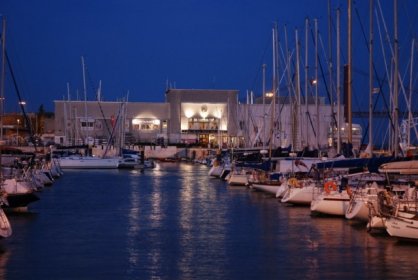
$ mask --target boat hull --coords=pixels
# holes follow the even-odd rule
[[[248,180],[248,176],[245,174],[239,174],[232,172],[229,177],[228,180],[228,184],[232,186],[248,186],[249,184]]]
[[[368,222],[369,218],[369,208],[367,204],[367,201],[361,200],[358,200],[351,202],[345,214],[345,219],[355,220],[363,222]]]
[[[264,192],[269,194],[276,195],[277,191],[280,186],[281,185],[277,185],[261,184],[252,184],[251,188],[255,190]]]
[[[301,205],[310,205],[312,201],[314,192],[314,186],[306,186],[302,187],[289,187],[287,191],[283,196],[280,202],[287,203]]]
[[[276,198],[282,199],[285,194],[288,190],[288,188],[289,188],[287,184],[282,184],[277,190],[276,194]]]
[[[107,159],[107,158],[84,157],[83,157],[67,157],[63,158],[60,158],[59,161],[60,167],[63,169],[114,169],[118,168],[119,164],[119,160],[116,158],[111,158]]]
[[[319,214],[331,215],[336,216],[344,216],[349,206],[350,198],[346,191],[341,192],[343,193],[335,192],[328,194],[322,194],[313,200],[311,204],[311,212]]]
[[[2,209],[0,209],[0,237],[2,238],[6,238],[11,236],[12,234],[12,228],[8,219],[6,215]]]
[[[26,207],[31,203],[39,200],[38,196],[32,192],[28,193],[19,193],[7,194],[7,197],[6,197],[8,205],[2,205],[2,208],[10,210],[12,210],[15,208],[19,208]]]
[[[391,236],[403,239],[416,240],[418,241],[418,221],[413,219],[403,219],[392,217],[391,218],[387,218],[385,222],[386,230],[390,236]]]
[[[209,176],[219,178],[223,170],[223,166],[219,165],[215,166],[216,165],[212,166],[208,173]]]

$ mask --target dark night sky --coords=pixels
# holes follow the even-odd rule
[[[20,91],[28,106],[28,111],[37,111],[42,103],[47,111],[53,111],[53,100],[67,98],[67,83],[70,83],[70,99],[84,99],[82,81],[81,55],[85,58],[87,70],[87,99],[93,100],[100,80],[102,81],[102,96],[104,100],[114,101],[128,96],[129,101],[154,102],[163,102],[167,81],[174,88],[187,88],[238,89],[243,101],[247,90],[253,90],[258,96],[261,92],[261,64],[267,64],[268,88],[271,83],[271,31],[274,22],[278,22],[281,51],[285,53],[285,24],[288,32],[288,48],[294,55],[295,47],[295,28],[299,28],[302,62],[304,61],[304,22],[306,17],[318,19],[322,44],[319,55],[325,68],[328,54],[328,0],[176,0],[155,0],[151,1],[119,0],[88,1],[82,0],[45,0],[31,1],[17,0],[9,1],[0,1],[0,14],[7,18],[6,45]],[[353,102],[353,106],[361,106],[368,90],[368,60],[367,47],[361,32],[361,24],[368,35],[368,0],[353,1],[353,78],[354,92],[359,100]],[[408,63],[410,58],[411,40],[416,34],[415,28],[418,2],[411,0],[399,0],[400,28],[400,70],[405,86],[409,87]],[[333,25],[333,64],[335,68],[335,33],[336,9],[341,8],[342,64],[346,63],[347,1],[333,1],[331,5]],[[382,56],[382,47],[388,52],[389,44],[382,46],[376,21],[375,26],[376,53],[375,58],[381,77],[385,75],[383,56],[388,60],[389,54]],[[17,111],[16,91],[13,89],[9,71],[6,71],[6,112]],[[393,37],[393,0],[380,0],[389,35]],[[313,76],[314,47],[311,36],[309,40],[310,71],[309,76]],[[286,88],[286,80],[280,85]],[[379,19],[380,29],[384,23]],[[325,95],[323,87],[320,95]],[[280,71],[284,69],[283,62]]]

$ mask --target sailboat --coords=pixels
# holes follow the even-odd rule
[[[2,238],[6,238],[11,236],[12,234],[12,229],[9,221],[3,209],[0,209],[0,237]]]
[[[2,25],[1,41],[2,51],[2,59],[1,80],[1,84],[0,89],[1,93],[1,97],[4,97],[4,86],[5,66],[5,39],[6,21],[3,16]],[[12,236],[12,228],[8,219],[2,208],[0,210],[0,237],[5,238]],[[0,205],[8,204],[2,193],[0,200]],[[1,165],[1,149],[0,151],[0,181],[3,181],[3,177]],[[3,102],[4,98],[1,98],[1,110],[0,114],[3,114]],[[0,131],[1,129],[1,139],[3,136],[3,125],[1,121],[0,125],[1,125]]]
[[[119,164],[119,158],[109,158],[93,156],[88,154],[89,147],[91,147],[94,143],[94,138],[87,136],[84,141],[87,143],[86,152],[84,155],[72,155],[64,157],[59,157],[59,164],[62,169],[114,169],[118,168]],[[85,102],[87,102],[85,71],[84,57],[81,57],[82,63],[83,76],[84,94]],[[85,121],[88,122],[87,111],[87,105],[85,108]]]

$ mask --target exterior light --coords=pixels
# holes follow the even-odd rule
[[[200,116],[204,119],[208,116],[208,109],[206,105],[202,105],[201,108],[200,112]]]
[[[138,119],[132,119],[132,123],[133,125],[137,125],[140,124],[140,120]]]
[[[185,111],[185,115],[187,118],[191,118],[194,114],[193,110],[189,109],[186,109]]]
[[[221,119],[222,115],[222,109],[217,109],[216,111],[215,109],[214,115],[216,118]]]
[[[266,92],[265,95],[265,97],[270,98],[274,97],[273,96],[273,93],[271,92]]]
[[[20,100],[19,105],[26,105],[26,102],[25,101],[21,101]]]

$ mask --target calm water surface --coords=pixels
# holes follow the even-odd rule
[[[270,196],[238,187],[228,187],[225,182],[207,177],[208,167],[197,165],[165,163],[145,172],[121,170],[69,171],[52,186],[39,193],[41,200],[31,205],[29,213],[8,215],[13,228],[13,236],[0,241],[0,278],[7,279],[418,279],[418,245],[401,243],[383,234],[368,234],[364,227],[339,218],[310,217],[309,208],[285,206]]]

